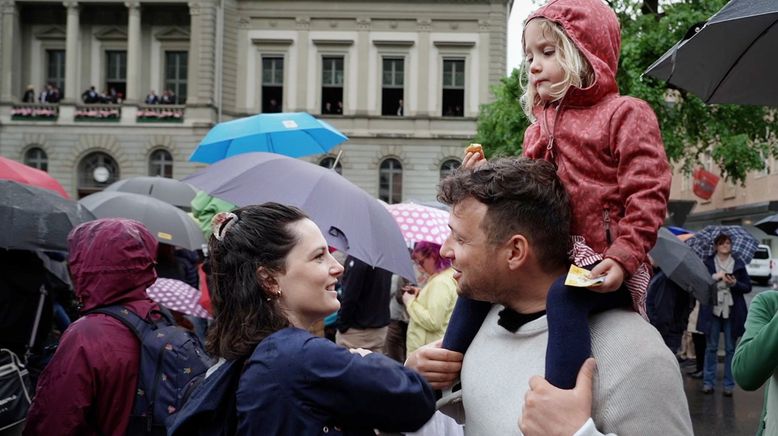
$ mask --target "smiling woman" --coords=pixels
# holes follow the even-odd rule
[[[265,203],[218,214],[214,217],[213,234],[209,242],[213,279],[210,290],[214,311],[214,323],[208,336],[207,350],[221,358],[221,366],[212,370],[177,416],[175,424],[168,430],[171,435],[206,435],[229,428],[229,434],[254,435],[284,434],[309,435],[326,433],[360,435],[375,435],[374,428],[389,432],[416,431],[434,414],[434,395],[420,375],[380,354],[368,354],[363,350],[348,350],[325,339],[311,335],[306,329],[340,307],[334,287],[344,268],[332,257],[318,227],[299,209],[274,203]]]

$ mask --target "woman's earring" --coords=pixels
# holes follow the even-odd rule
[[[273,296],[268,296],[266,297],[266,301],[270,302],[271,300],[280,298],[282,294],[282,292],[280,289],[274,294],[274,298]]]

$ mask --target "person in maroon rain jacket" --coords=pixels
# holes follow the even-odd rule
[[[72,323],[62,336],[58,349],[39,379],[36,395],[29,411],[24,435],[124,435],[134,401],[139,367],[140,345],[134,334],[118,320],[102,314],[89,314]],[[157,243],[147,229],[139,222],[125,219],[103,219],[84,223],[73,230],[69,236],[69,266],[76,294],[83,306],[82,312],[109,305],[123,305],[143,317],[158,306],[147,297],[146,288],[155,281],[157,276],[154,265]]]

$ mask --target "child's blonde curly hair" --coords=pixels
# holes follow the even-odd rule
[[[591,65],[559,25],[544,18],[535,18],[544,36],[556,46],[555,55],[564,73],[564,79],[560,82],[551,85],[553,101],[557,101],[563,97],[571,86],[579,88],[585,88],[591,86],[595,80],[595,75]],[[520,85],[524,92],[520,98],[520,103],[525,114],[531,121],[535,120],[532,110],[534,106],[542,103],[535,87],[529,79],[530,66],[526,59],[522,63],[520,73]],[[524,41],[522,37],[522,45],[524,48]]]

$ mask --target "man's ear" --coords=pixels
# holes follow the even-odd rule
[[[530,247],[527,238],[523,235],[519,234],[515,234],[507,241],[508,259],[508,265],[509,269],[514,270],[519,269],[527,263],[529,256]]]

